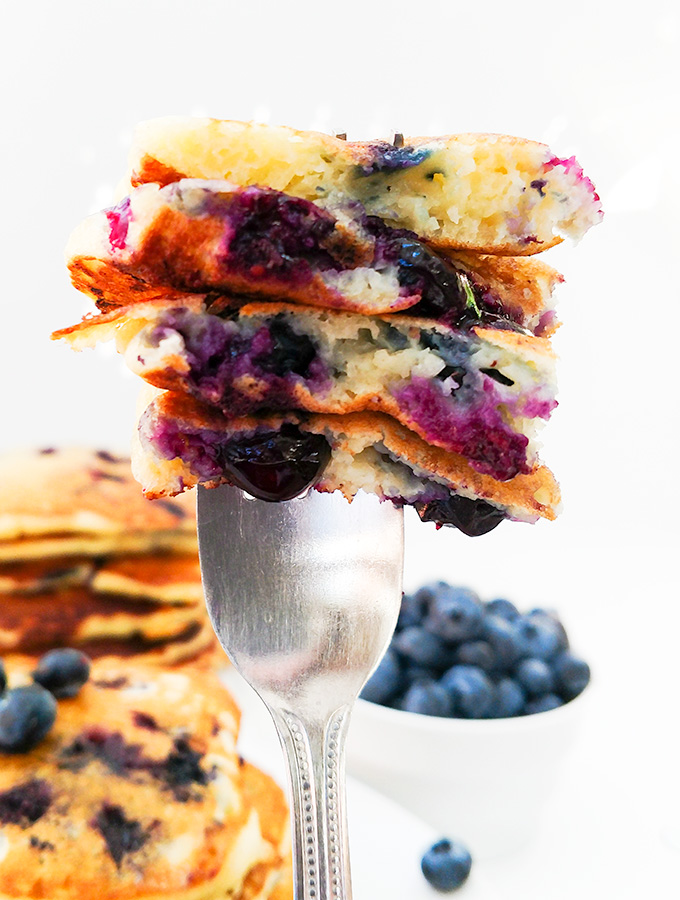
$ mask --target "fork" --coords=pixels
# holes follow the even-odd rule
[[[307,493],[304,497],[282,503],[255,501],[234,487],[198,488],[198,528],[201,569],[208,612],[218,638],[238,672],[255,689],[271,714],[286,758],[291,802],[294,900],[352,900],[346,818],[344,746],[352,705],[389,643],[399,613],[403,557],[403,512],[389,503],[360,492],[350,505],[340,494]]]

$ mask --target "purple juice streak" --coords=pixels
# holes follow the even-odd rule
[[[544,164],[544,169],[547,171],[557,166],[564,168],[566,174],[574,178],[576,182],[584,185],[592,195],[593,199],[598,202],[601,199],[597,193],[594,185],[590,178],[586,176],[582,168],[574,156],[567,158],[561,158],[554,156]],[[604,215],[601,209],[599,210],[600,216]]]
[[[131,219],[130,197],[126,197],[112,208],[105,210],[105,214],[109,225],[109,242],[112,249],[121,251],[125,249],[128,230]]]

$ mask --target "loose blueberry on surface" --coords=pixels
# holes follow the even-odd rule
[[[441,717],[451,717],[453,710],[453,704],[449,692],[439,683],[432,681],[418,681],[411,685],[404,695],[400,708],[406,711],[426,715]]]
[[[486,717],[493,704],[495,691],[495,686],[483,670],[475,666],[465,665],[455,665],[442,675],[440,683],[449,693],[453,701],[454,715],[464,718],[477,719]]]
[[[400,661],[394,649],[388,648],[375,671],[365,685],[361,693],[361,697],[368,701],[381,704],[385,703],[402,691],[404,683],[404,675]]]
[[[423,666],[430,666],[445,670],[453,661],[453,651],[439,636],[419,626],[411,626],[402,630],[393,637],[392,646],[399,654],[413,663]]]
[[[506,677],[507,678],[501,678],[495,686],[494,698],[491,706],[487,714],[489,718],[507,718],[521,715],[527,699],[525,693],[522,688],[514,679]]]
[[[495,598],[485,604],[485,612],[489,614],[497,615],[509,621],[513,621],[521,615],[515,605],[509,600],[502,598]]]
[[[480,599],[474,591],[464,588],[455,588],[446,585],[436,595],[430,604],[428,616],[425,621],[425,628],[445,641],[450,642],[464,641],[477,636],[480,632],[483,615],[483,607]]]
[[[4,694],[7,686],[7,678],[5,666],[3,660],[0,659],[0,695]]]
[[[586,662],[567,651],[560,655],[553,663],[557,690],[564,701],[572,700],[582,692],[590,681],[590,668]]]
[[[528,700],[525,706],[525,714],[529,715],[547,711],[557,708],[563,704],[562,698],[553,693],[548,693],[536,698]]]
[[[530,698],[553,692],[555,688],[555,677],[552,669],[548,663],[543,660],[529,657],[520,661],[515,668],[515,678]]]
[[[40,685],[36,684],[9,689],[0,700],[0,751],[9,753],[29,751],[43,740],[52,727],[56,718],[57,706],[56,701],[52,694]]]
[[[470,875],[472,860],[470,853],[462,844],[446,839],[442,839],[434,844],[423,856],[421,862],[421,869],[428,882],[437,890],[441,892],[450,892],[462,886]]]
[[[41,657],[36,668],[32,674],[34,681],[52,693],[58,699],[68,698],[76,695],[89,678],[91,661],[83,652],[70,648],[52,650]]]

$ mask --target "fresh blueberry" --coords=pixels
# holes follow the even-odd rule
[[[39,685],[33,684],[8,690],[0,701],[0,752],[27,752],[37,745],[48,733],[55,721],[57,709],[56,701],[52,694]]]
[[[555,677],[552,669],[548,663],[541,659],[529,657],[522,660],[517,664],[514,672],[515,678],[530,698],[550,693],[555,689]]]
[[[516,623],[522,650],[522,656],[539,658],[545,660],[550,660],[554,658],[564,649],[563,644],[562,629],[550,616],[534,614],[522,616]]]
[[[486,717],[493,704],[495,691],[494,684],[483,670],[475,666],[465,665],[455,665],[443,674],[440,683],[450,694],[453,702],[454,715],[463,718],[478,719]]]
[[[391,645],[398,653],[410,662],[423,666],[431,666],[442,670],[448,667],[452,661],[452,650],[440,637],[422,627],[416,626],[411,626],[394,635]]]
[[[509,621],[513,621],[519,617],[520,613],[514,604],[509,600],[502,598],[498,598],[487,602],[485,605],[485,613],[499,616]]]
[[[401,664],[397,655],[392,648],[388,648],[376,669],[365,685],[361,693],[362,698],[374,703],[383,704],[399,694],[404,684],[404,677]]]
[[[494,699],[488,714],[488,718],[507,718],[517,716],[521,714],[526,702],[526,695],[523,689],[514,679],[507,677],[499,680],[495,686]]]
[[[90,660],[83,652],[74,649],[67,648],[51,650],[41,657],[35,670],[32,674],[34,681],[51,692],[58,699],[67,698],[75,696],[88,679],[90,672]]]
[[[5,666],[4,661],[0,659],[0,695],[4,694],[7,686],[7,678]]]
[[[482,636],[491,646],[495,653],[499,670],[509,670],[515,662],[522,654],[522,644],[516,624],[496,614],[485,615],[482,625]]]
[[[565,701],[572,700],[582,692],[589,682],[590,678],[590,668],[586,662],[576,657],[569,651],[563,653],[553,662],[557,691]]]
[[[401,708],[406,711],[432,716],[447,717],[452,716],[453,706],[450,694],[441,684],[433,681],[428,682],[420,681],[411,685],[403,697]]]
[[[548,693],[536,698],[528,700],[523,711],[528,715],[548,711],[563,705],[562,699],[554,693]]]
[[[459,664],[465,664],[477,666],[485,671],[490,672],[494,670],[497,666],[497,662],[496,655],[492,647],[487,641],[479,640],[475,640],[462,643],[456,648],[455,655],[455,662]]]
[[[434,598],[430,604],[428,616],[425,620],[425,628],[448,642],[454,643],[474,638],[479,635],[483,614],[483,606],[479,597],[474,591],[464,588],[445,586]]]
[[[432,887],[441,892],[450,892],[462,886],[467,879],[471,871],[472,861],[470,853],[462,844],[446,839],[442,839],[435,843],[423,856],[421,862],[421,868],[425,877]]]

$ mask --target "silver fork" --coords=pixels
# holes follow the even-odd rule
[[[283,503],[269,503],[251,499],[234,487],[198,488],[198,527],[201,568],[207,606],[217,636],[238,671],[264,701],[274,721],[286,757],[291,800],[295,900],[348,900],[352,898],[346,821],[344,745],[351,709],[360,691],[388,645],[400,606],[403,552],[403,516],[401,510],[370,495],[359,494],[350,505],[341,495],[310,492],[304,497]]]

